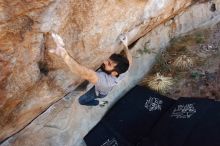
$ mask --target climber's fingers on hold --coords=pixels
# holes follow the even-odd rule
[[[119,37],[120,41],[125,45],[127,46],[128,42],[127,36],[125,34],[121,34]]]
[[[55,33],[51,33],[51,35],[53,39],[56,44],[56,48],[52,49],[49,50],[49,52],[57,55],[62,57],[64,53],[65,55],[66,51],[64,47],[64,43],[62,38],[57,34]]]
[[[64,44],[65,46],[63,39],[57,34],[53,33],[51,34],[54,41],[55,41],[56,45],[60,47],[64,47]]]
[[[49,52],[54,54],[56,52],[55,49],[50,49]]]
[[[51,49],[48,51],[53,54],[60,55],[61,53],[60,54],[61,51],[57,46],[57,48]]]
[[[50,49],[49,52],[54,54],[60,57],[64,57],[67,53],[68,52],[64,49],[66,48],[61,47],[57,47],[54,49]]]

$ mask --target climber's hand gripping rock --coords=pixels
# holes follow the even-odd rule
[[[119,37],[120,41],[122,42],[124,46],[128,46],[128,40],[126,35],[125,34],[121,34]]]
[[[50,53],[53,53],[63,58],[64,58],[67,53],[66,49],[64,47],[65,45],[62,38],[57,34],[52,33],[52,37],[56,44],[56,48],[54,49],[49,50]]]
[[[126,35],[127,34],[121,34],[119,37],[120,40],[124,46],[124,50],[129,62],[129,68],[131,66],[132,62],[132,56],[128,48],[128,39]]]

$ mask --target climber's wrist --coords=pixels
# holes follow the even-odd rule
[[[64,59],[69,56],[67,52],[65,51],[67,50],[63,51],[62,51],[60,55],[63,59]]]

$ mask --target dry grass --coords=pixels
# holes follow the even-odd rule
[[[149,77],[144,79],[141,83],[141,85],[146,86],[152,89],[153,90],[157,91],[161,93],[164,93],[170,89],[174,82],[172,78],[173,77],[166,77],[162,75],[159,73],[155,74],[157,75],[151,76]]]
[[[166,95],[166,94],[177,82],[187,77],[193,68],[204,65],[205,61],[206,63],[206,58],[202,58],[197,55],[195,49],[197,46],[197,49],[200,44],[202,44],[206,43],[208,38],[210,34],[210,30],[206,29],[207,30],[200,30],[181,37],[172,39],[170,42],[170,44],[167,48],[165,52],[163,52],[157,56],[155,65],[154,65],[152,69],[149,73],[140,84],[141,85],[146,86],[150,88]],[[158,74],[158,72],[162,73],[163,75]]]
[[[193,64],[193,59],[190,57],[185,56],[187,55],[180,55],[180,56],[176,58],[172,65],[177,68],[181,70],[186,70],[192,68],[194,63]]]

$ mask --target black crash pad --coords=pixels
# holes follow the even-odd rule
[[[120,138],[123,142],[127,141],[127,145],[124,146],[135,145],[139,141],[145,136],[149,134],[155,124],[160,118],[175,102],[175,100],[170,99],[155,92],[144,87],[136,86],[131,90],[124,96],[110,109],[97,126],[86,135],[84,139],[88,146],[105,146],[104,143],[110,139],[112,139],[113,134],[116,138],[114,139]],[[102,142],[95,140],[101,135],[111,135],[105,137]],[[104,127],[111,130],[100,130],[100,127]]]
[[[219,136],[220,134],[220,102],[213,101],[208,99],[190,98],[180,98],[168,111],[167,113],[163,115],[153,129],[151,134],[140,141],[136,146],[193,146],[197,145],[202,146],[220,146]]]
[[[107,113],[103,118],[84,138],[87,146],[198,146],[220,146],[220,142],[219,138],[220,134],[220,103],[213,100],[201,98],[195,98],[183,97],[175,101],[159,94],[144,87],[136,86],[117,102]]]
[[[192,136],[193,135],[202,135],[199,133],[205,133],[207,132],[200,129],[197,134],[194,132],[196,127],[202,122],[202,123],[206,122],[207,118],[206,120],[205,116],[208,112],[209,114],[209,110],[213,105],[213,101],[208,99],[190,98],[180,98],[168,111],[168,112],[164,114],[154,127],[150,136],[145,137],[142,141],[138,146],[193,146],[198,145],[197,142],[193,141],[194,139],[189,140]],[[189,143],[187,145],[187,142],[191,142]],[[199,145],[202,146],[204,145]]]
[[[206,112],[203,116],[203,118],[199,120],[198,124],[195,126],[194,127],[191,133],[188,137],[184,146],[196,146],[194,145],[203,146],[220,146],[220,142],[219,138],[220,134],[220,102],[214,102],[214,100],[208,108]]]

